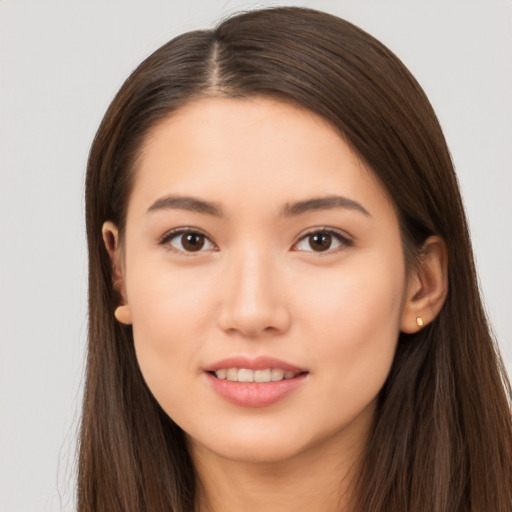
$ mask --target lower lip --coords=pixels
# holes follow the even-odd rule
[[[301,374],[293,378],[275,382],[261,383],[240,383],[217,378],[213,375],[207,372],[207,376],[215,392],[229,402],[238,406],[256,408],[269,406],[278,402],[286,397],[304,383],[307,373]]]

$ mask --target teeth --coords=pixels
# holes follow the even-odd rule
[[[217,377],[218,378],[223,380],[226,379],[227,375],[227,371],[226,369],[222,369],[215,372]]]
[[[238,372],[238,382],[254,382],[254,371],[249,369],[239,369]]]
[[[280,369],[272,369],[271,374],[271,379],[273,382],[282,380],[284,377],[284,371]]]
[[[254,373],[254,382],[271,382],[271,371],[270,369],[266,369],[264,370],[256,370]]]
[[[253,382],[261,383],[276,382],[281,380],[294,378],[298,374],[291,371],[285,371],[281,369],[271,369],[255,370],[240,368],[230,368],[226,369],[220,369],[214,372],[217,378],[234,382],[252,383]]]

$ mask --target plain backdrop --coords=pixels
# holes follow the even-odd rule
[[[175,35],[191,29],[210,27],[226,14],[253,7],[290,4],[310,6],[340,15],[369,31],[396,52],[424,87],[438,114],[456,163],[471,227],[483,295],[510,372],[512,368],[512,231],[510,227],[512,216],[512,4],[505,0],[398,1],[382,0],[275,2],[221,1],[91,0],[81,1],[13,0],[0,2],[0,388],[0,512],[50,512],[74,510],[75,446],[80,410],[86,328],[86,259],[83,187],[88,148],[107,105],[130,71],[147,55]]]

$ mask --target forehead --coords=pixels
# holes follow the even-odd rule
[[[269,98],[258,97],[245,99],[207,98],[191,102],[155,127],[148,135],[138,161],[130,206],[147,207],[159,197],[167,194],[196,195],[226,203],[226,208],[240,212],[251,207],[273,211],[287,201],[341,194],[357,201],[376,203],[385,209],[392,207],[383,188],[348,145],[336,129],[321,117],[304,108]]]

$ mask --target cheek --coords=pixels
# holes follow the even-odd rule
[[[303,327],[312,339],[309,356],[319,370],[319,378],[324,378],[332,393],[341,395],[355,406],[359,403],[373,399],[380,390],[386,379],[393,360],[400,329],[400,321],[405,281],[403,268],[393,263],[386,265],[375,262],[359,268],[344,268],[336,279],[327,279],[317,280],[314,286],[307,286],[311,291],[304,302],[302,310]]]
[[[215,288],[206,276],[201,276],[197,269],[190,271],[171,272],[167,265],[152,265],[150,270],[138,276],[132,274],[128,296],[133,318],[133,335],[138,362],[145,380],[157,399],[172,390],[175,385],[193,372],[198,372],[195,367],[196,357],[204,343],[207,326],[211,319]]]
[[[303,291],[296,290],[295,296],[302,296],[303,318],[311,318],[311,325],[337,330],[341,335],[351,333],[363,332],[374,329],[395,332],[399,327],[402,301],[405,290],[405,273],[401,265],[391,262],[387,264],[378,262],[368,263],[362,260],[333,272],[311,275],[305,274],[298,285]],[[364,344],[364,336],[359,340]]]
[[[146,265],[146,271],[137,275],[132,272],[128,290],[128,298],[132,311],[134,327],[134,333],[137,329],[143,338],[146,338],[144,332],[151,333],[147,338],[146,342],[156,342],[161,338],[165,339],[166,344],[171,343],[174,336],[169,336],[173,333],[178,337],[189,334],[202,325],[208,312],[210,312],[215,296],[216,287],[212,277],[212,273],[205,269],[192,268],[175,270],[165,261]]]

